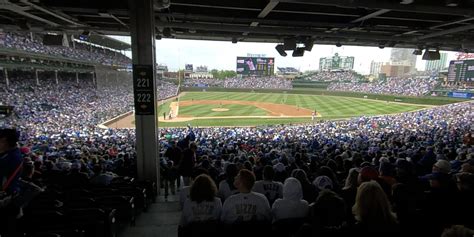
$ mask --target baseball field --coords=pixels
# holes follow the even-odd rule
[[[341,119],[365,115],[373,115],[392,114],[422,109],[428,106],[359,98],[321,95],[313,95],[278,93],[224,92],[184,92],[178,97],[159,103],[158,114],[159,127],[180,127],[189,125],[194,126],[254,126],[276,124],[294,124],[309,123],[319,120]],[[134,127],[134,117],[130,115],[119,120],[111,127]]]

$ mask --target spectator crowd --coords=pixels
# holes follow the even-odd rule
[[[378,94],[392,94],[396,95],[419,96],[425,95],[435,89],[439,82],[438,77],[429,77],[421,76],[419,77],[392,77],[385,80],[381,80],[374,82],[365,83],[351,82],[336,82],[332,83],[328,86],[328,90],[337,91],[350,91],[367,93]]]
[[[35,33],[32,38],[30,34],[18,33],[0,32],[0,48],[17,49],[15,50],[25,51],[29,53],[35,53],[44,54],[52,56],[56,56],[83,61],[96,64],[97,63],[108,66],[127,66],[131,65],[131,59],[120,53],[106,48],[102,48],[83,43],[76,41],[74,42],[75,48],[62,46],[48,46],[43,44],[41,35]]]
[[[327,82],[349,82],[354,83],[359,81],[360,80],[360,76],[356,73],[352,71],[343,71],[337,72],[325,71],[322,71],[315,73],[308,78],[308,79],[312,81]]]
[[[195,87],[193,86],[202,87],[211,87],[234,88],[259,89],[292,89],[292,84],[291,80],[275,77],[245,77],[241,78],[237,78],[215,79],[186,79],[183,84],[186,87]]]
[[[294,231],[295,236],[399,236],[406,235],[429,236],[446,236],[455,231],[468,233],[473,229],[474,197],[474,102],[450,104],[402,114],[352,118],[344,121],[324,121],[310,125],[286,126],[188,128],[160,128],[158,140],[160,144],[160,166],[165,195],[177,192],[182,180],[184,186],[179,192],[182,207],[181,232],[194,224],[213,221],[228,224],[252,222],[260,223],[283,223],[293,220],[300,225]],[[13,70],[9,73],[9,85],[1,84],[0,105],[14,105],[14,114],[9,117],[0,117],[0,126],[14,129],[0,129],[0,175],[1,195],[43,192],[54,184],[65,188],[86,187],[91,185],[110,186],[117,177],[136,176],[135,130],[130,129],[101,129],[96,125],[133,109],[131,81],[94,82],[90,74],[81,76],[79,84],[73,76],[62,75],[57,83],[47,74],[39,79],[39,84],[29,73]],[[437,83],[437,78],[392,78],[375,83],[358,83],[349,75],[338,78],[351,83],[334,82],[329,86],[329,90],[347,90],[371,93],[422,95],[430,91]],[[274,77],[250,78],[208,79],[189,79],[184,82],[185,86],[200,85],[218,86],[228,88],[279,89],[292,89],[291,81]],[[67,49],[49,48],[18,34],[0,33],[0,43],[26,51],[60,55],[67,53]],[[168,82],[158,81],[159,100],[177,95],[178,87]],[[86,60],[93,56],[78,51],[74,57]],[[105,56],[101,63],[108,64],[114,60]],[[0,227],[4,227],[3,216],[4,211],[0,216]],[[0,209],[5,199],[0,195]],[[31,199],[21,203],[23,208]]]
[[[301,218],[302,224],[297,233],[304,237],[311,233],[381,233],[394,236],[415,231],[425,236],[439,236],[444,228],[456,224],[473,228],[472,218],[463,218],[472,213],[473,177],[474,171],[472,125],[474,119],[473,102],[466,102],[395,115],[353,118],[345,121],[327,121],[312,125],[288,126],[273,126],[254,128],[163,128],[159,130],[162,175],[166,191],[176,192],[178,177],[182,176],[185,186],[180,192],[183,208],[182,229],[194,222],[212,220],[227,223],[252,221],[275,222],[291,218]],[[97,129],[97,123],[131,108],[128,87],[120,84],[96,89],[91,82],[77,83],[66,78],[57,84],[45,81],[37,85],[26,78],[11,79],[10,87],[1,91],[2,104],[15,105],[16,118],[2,122],[7,127],[15,127],[20,131],[19,148],[25,166],[32,165],[37,171],[46,173],[52,169],[68,174],[79,171],[88,176],[89,181],[107,185],[118,175],[134,175],[135,152],[134,147],[135,135],[133,130],[119,129]],[[22,178],[41,185],[41,176],[29,175]],[[162,85],[167,88],[175,88],[169,85]]]
[[[358,234],[373,236],[400,236],[407,233],[425,236],[440,236],[443,229],[455,224],[474,228],[473,218],[467,218],[474,210],[472,201],[474,182],[474,141],[472,123],[474,117],[473,102],[466,102],[396,115],[361,117],[339,122],[330,121],[308,126],[285,126],[254,128],[179,128],[161,129],[160,134],[162,147],[168,147],[162,160],[162,173],[167,187],[175,187],[176,178],[182,175],[186,186],[180,192],[183,209],[182,228],[194,222],[219,221],[226,224],[251,220],[273,222],[293,218],[300,218],[308,225],[302,225],[300,236],[306,236],[310,233],[337,234],[332,237]]]

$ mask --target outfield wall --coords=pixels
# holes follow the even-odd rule
[[[288,90],[276,89],[251,89],[235,88],[199,87],[181,87],[181,91],[200,92],[204,90],[208,92],[248,92],[271,93],[279,93],[300,94],[320,95],[333,96],[352,97],[359,98],[363,98],[367,95],[367,99],[371,99],[389,101],[393,101],[397,102],[414,104],[433,105],[440,105],[459,102],[466,101],[465,99],[452,98],[444,97],[430,97],[426,96],[420,97],[406,96],[388,95],[374,94],[355,92],[331,91],[324,90],[318,89],[307,89],[297,88]]]

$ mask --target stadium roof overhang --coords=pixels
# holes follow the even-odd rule
[[[459,51],[465,49],[474,50],[474,0],[299,0],[248,0],[244,1],[218,0],[172,0],[169,8],[155,10],[157,38],[166,38],[239,41],[248,42],[280,42],[289,37],[313,39],[316,44],[332,44],[395,47],[428,47]],[[128,5],[127,0],[87,0],[75,1],[53,0],[18,0],[12,1],[0,0],[0,27],[9,30],[21,29],[35,31],[64,31],[78,34],[85,30],[104,35],[110,34],[128,35],[130,31]]]
[[[100,34],[96,34],[92,33],[88,38],[87,42],[99,45],[118,50],[129,50],[131,49],[131,45],[122,41]],[[73,36],[77,39],[79,39],[80,34],[76,34]]]

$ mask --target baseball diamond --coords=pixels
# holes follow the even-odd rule
[[[193,126],[256,126],[270,124],[295,124],[310,123],[317,120],[328,120],[345,119],[357,116],[368,116],[394,114],[423,109],[431,106],[425,105],[390,102],[379,100],[338,96],[318,95],[308,95],[284,93],[225,92],[184,92],[177,97],[160,104],[158,110],[159,127],[183,127],[189,124]],[[125,128],[134,127],[134,118],[132,114],[115,121],[113,127]],[[163,120],[162,114],[167,114]],[[171,111],[171,119],[169,116]]]

